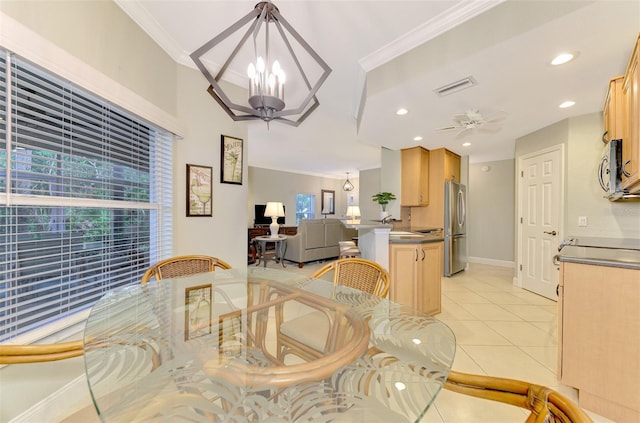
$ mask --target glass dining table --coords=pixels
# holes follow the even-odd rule
[[[439,320],[408,307],[320,279],[314,279],[291,272],[254,267],[217,271],[119,288],[108,293],[94,305],[85,326],[84,353],[87,379],[95,409],[103,422],[380,422],[416,422],[420,420],[445,383],[453,361],[456,347],[454,333]],[[306,326],[307,335],[322,336],[325,347],[318,359],[304,360],[292,355],[283,355],[278,338],[281,324],[311,314],[320,315],[326,324]]]

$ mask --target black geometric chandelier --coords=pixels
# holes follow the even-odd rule
[[[207,91],[229,115],[235,121],[260,119],[267,122],[276,121],[297,127],[320,104],[315,94],[331,72],[330,68],[310,46],[280,14],[278,8],[268,0],[257,4],[252,11],[191,54],[191,58],[210,84]],[[247,71],[246,85],[249,89],[248,99],[233,99],[219,86],[224,74],[226,80],[238,80],[238,72],[227,78],[234,61],[242,64]],[[223,61],[211,59],[207,54],[214,54],[225,48],[231,51],[222,65],[214,72],[210,71],[207,63]],[[285,102],[285,81],[287,86],[289,101]],[[313,86],[308,75],[309,71],[313,73]],[[303,64],[312,70],[304,71]],[[240,37],[238,41],[232,42],[234,37]],[[240,31],[249,23],[245,32]],[[277,29],[274,37],[270,34]],[[252,49],[246,45],[253,45]]]

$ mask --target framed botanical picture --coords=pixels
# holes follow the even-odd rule
[[[242,185],[243,167],[243,140],[224,135],[221,135],[221,161],[220,170],[221,178],[220,182],[223,183],[235,184]]]
[[[186,169],[187,176],[186,179],[186,216],[212,216],[212,167],[187,164]]]
[[[185,341],[212,333],[212,285],[201,285],[199,286],[185,288]]]

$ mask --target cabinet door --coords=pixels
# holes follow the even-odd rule
[[[640,397],[640,358],[638,354],[640,347],[640,291],[638,287],[640,280],[640,270],[571,263],[562,263],[562,313],[561,317],[562,335],[559,339],[561,350],[560,380],[565,384],[580,389],[582,406],[583,402],[582,394],[587,393],[624,407],[635,411],[636,419],[625,419],[634,422],[640,414],[640,405],[637,401]]]
[[[441,280],[443,273],[443,252],[444,254],[443,242],[434,243],[420,244],[420,281],[418,285],[418,297],[421,302],[418,308],[424,312],[430,314],[437,314],[441,312]]]
[[[623,88],[624,76],[620,76],[612,79],[609,84],[609,88],[603,109],[603,121],[604,131],[603,138],[607,140],[618,139],[623,138],[625,120],[624,113],[626,107],[624,99]]]
[[[429,151],[421,147],[415,147],[401,150],[401,206],[421,206],[428,205],[429,199]]]
[[[389,298],[391,301],[417,308],[417,297],[418,263],[419,256],[416,248],[416,244],[392,244],[390,247],[390,275],[391,279],[390,284]]]
[[[623,89],[626,106],[626,111],[625,115],[626,119],[623,140],[623,155],[622,159],[623,169],[622,186],[631,193],[640,193],[640,130],[639,126],[640,114],[640,99],[638,93],[640,82],[640,74],[638,70],[638,43],[637,43],[626,73],[625,74]]]
[[[459,183],[460,181],[460,174],[461,158],[456,154],[445,149],[444,177],[444,180],[452,180]]]

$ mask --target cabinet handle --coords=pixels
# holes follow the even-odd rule
[[[422,249],[422,257],[421,261],[424,261],[426,256],[426,253],[424,249]]]
[[[415,260],[417,263],[418,259],[418,253],[417,249],[413,251],[415,251]]]
[[[602,136],[602,142],[606,144],[610,141],[605,138],[608,133],[608,131],[605,131]]]
[[[624,176],[629,177],[632,175],[626,170],[626,167],[629,163],[630,165],[631,160],[627,160],[622,166],[621,168],[621,172],[622,172]]]

